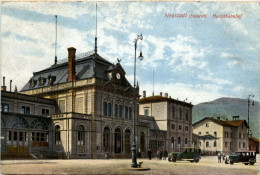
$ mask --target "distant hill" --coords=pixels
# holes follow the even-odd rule
[[[227,118],[228,120],[232,120],[232,116],[236,116],[239,115],[241,119],[245,119],[247,122],[248,118],[248,103],[247,99],[231,98],[220,98],[210,102],[201,103],[193,107],[193,119],[192,123],[194,123],[206,117],[218,117]],[[249,122],[250,120],[250,127],[252,131],[254,137],[259,138],[260,138],[259,126],[260,112],[260,103],[258,102],[254,102],[254,106],[250,105],[250,112],[249,110],[250,117]]]

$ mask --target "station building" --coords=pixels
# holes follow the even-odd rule
[[[198,135],[198,141],[200,149],[206,154],[214,154],[217,152],[221,152],[225,154],[230,153],[228,152],[244,151],[248,151],[249,149],[249,140],[247,132],[248,126],[246,120],[239,120],[239,116],[233,116],[233,120],[222,120],[219,116],[217,119],[213,118],[207,117],[193,124],[193,133],[197,135]]]

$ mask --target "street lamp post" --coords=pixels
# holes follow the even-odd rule
[[[249,108],[250,104],[251,100],[250,102],[250,97],[252,97],[253,99],[254,95],[253,94],[249,94],[248,97],[248,137],[250,134],[250,129],[249,125],[250,127],[249,122]],[[254,101],[252,101],[252,105],[254,105]]]
[[[133,99],[134,110],[133,125],[133,138],[131,152],[132,150],[132,162],[131,167],[133,168],[137,168],[136,150],[136,141],[135,134],[136,136],[135,130],[135,126],[136,110],[136,82],[135,84],[136,80],[136,56],[137,44],[138,40],[142,40],[143,38],[142,34],[138,35],[137,34],[137,38],[134,40],[135,48],[135,52],[134,69],[134,82]],[[139,59],[141,60],[143,59],[142,52],[140,52],[140,54]]]

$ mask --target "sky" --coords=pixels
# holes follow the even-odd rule
[[[134,74],[134,41],[141,32],[144,40],[138,40],[137,56],[141,50],[144,57],[143,61],[137,60],[137,78],[140,88],[140,95],[145,89],[147,96],[152,96],[153,86],[155,95],[167,93],[173,98],[190,102],[194,104],[210,101],[223,97],[241,98],[246,99],[249,94],[255,94],[254,100],[259,101],[259,48],[260,44],[259,35],[260,24],[259,4],[254,2],[121,2],[97,2],[97,21],[98,54],[112,63],[117,63],[117,58],[121,59],[121,64],[125,70],[127,79],[133,84]],[[96,2],[8,2],[1,5],[1,77],[5,76],[8,91],[10,78],[12,79],[13,91],[15,84],[19,90],[29,81],[33,73],[54,65],[55,49],[55,15],[58,15],[57,30],[57,53],[58,61],[67,57],[67,47],[75,47],[78,54],[94,50]],[[167,18],[164,14],[183,14],[187,14],[187,18]],[[242,18],[213,18],[212,15],[240,15]],[[189,18],[190,14],[197,15],[206,15],[206,18]]]

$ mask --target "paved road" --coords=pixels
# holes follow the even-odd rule
[[[251,175],[255,175],[259,174],[259,166],[258,161],[254,166],[246,165],[241,164],[227,165],[223,163],[217,163],[217,157],[202,157],[199,163],[192,163],[184,161],[177,162],[173,163],[166,160],[156,160],[138,159],[138,162],[143,161],[143,167],[148,167],[152,170],[146,171],[130,171],[126,169],[130,167],[131,161],[130,159],[91,160],[90,159],[86,160],[31,160],[7,160],[1,161],[1,170],[2,174],[154,174],[158,175],[162,174],[187,175],[191,174],[198,175]]]

